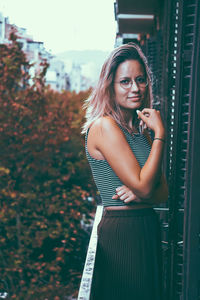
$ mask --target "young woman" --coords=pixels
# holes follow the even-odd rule
[[[167,185],[161,170],[162,161],[165,138],[165,130],[159,112],[151,108],[152,92],[150,73],[145,56],[137,45],[131,43],[119,47],[113,50],[103,66],[97,86],[90,97],[86,102],[87,112],[83,131],[86,135],[86,152],[92,171],[94,179],[99,190],[104,208],[103,216],[98,227],[98,240],[92,294],[92,299],[97,300],[162,300],[162,287],[160,226],[158,217],[153,208],[154,204],[166,202],[168,194]],[[152,143],[146,128],[152,129],[155,137]]]

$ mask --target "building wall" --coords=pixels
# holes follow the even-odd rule
[[[40,72],[41,67],[40,65],[45,59],[49,65],[46,81],[51,88],[60,92],[63,90],[69,89],[69,80],[68,75],[65,71],[64,63],[55,59],[44,47],[44,43],[39,41],[35,41],[32,36],[28,35],[26,29],[18,27],[14,24],[10,24],[8,18],[5,18],[0,12],[0,43],[9,43],[9,38],[11,31],[15,31],[18,37],[18,41],[22,44],[22,49],[26,55],[27,59],[33,66],[30,70],[30,74],[32,78]],[[54,74],[54,80],[52,80],[53,76],[52,75],[52,71]],[[30,78],[30,84],[32,81]]]

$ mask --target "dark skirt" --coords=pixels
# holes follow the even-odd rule
[[[162,260],[161,249],[160,226],[158,215],[153,208],[143,208],[145,209],[123,210],[105,210],[102,218],[98,226],[98,241],[91,296],[90,299],[95,300],[162,300]]]

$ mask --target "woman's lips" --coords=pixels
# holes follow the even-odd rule
[[[138,101],[142,98],[139,96],[132,96],[127,98],[130,100],[137,101]]]

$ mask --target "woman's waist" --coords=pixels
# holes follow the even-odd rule
[[[112,209],[110,210],[105,207],[103,213],[102,219],[105,218],[122,217],[129,217],[146,216],[151,216],[156,214],[156,213],[153,207],[147,206],[139,207],[138,205],[137,209],[133,208],[135,209],[129,208],[131,209],[118,209],[114,210]]]
[[[103,204],[104,209],[113,210],[129,210],[147,208],[151,208],[154,206],[150,203],[139,202],[133,201],[128,204],[127,204],[122,200],[118,198],[119,199],[114,199],[112,198],[113,196],[116,192],[116,187],[118,187],[121,185],[119,184],[115,184],[109,189],[100,189],[97,185],[102,202],[102,206]]]
[[[104,211],[107,210],[111,211],[112,210],[135,210],[140,209],[153,208],[153,205],[151,204],[141,204],[135,203],[130,205],[125,205],[119,206],[121,205],[115,206],[116,205],[108,206],[104,206]]]

